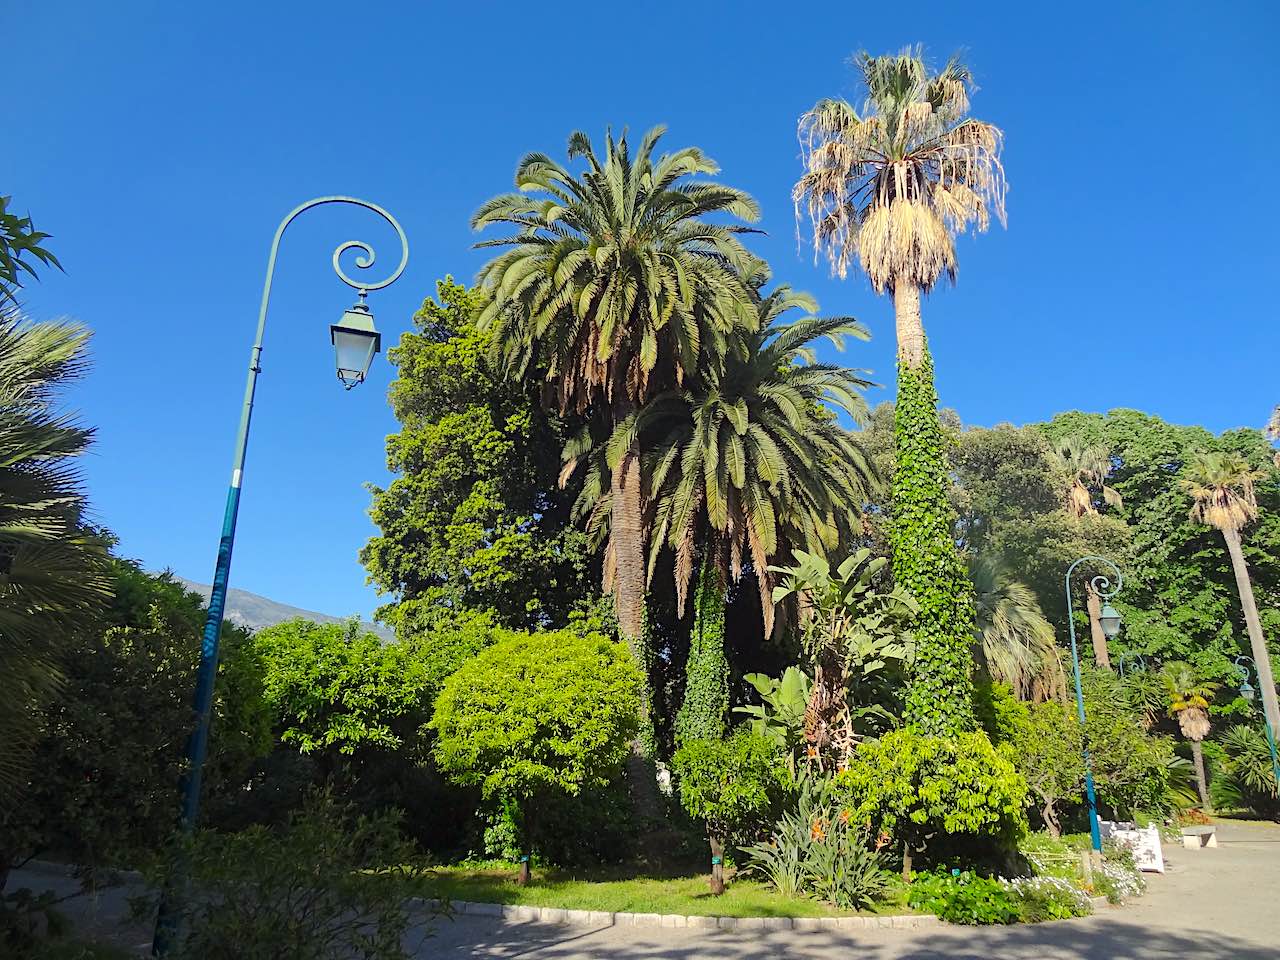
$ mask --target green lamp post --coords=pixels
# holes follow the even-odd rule
[[[279,246],[286,228],[302,213],[316,206],[338,203],[355,205],[375,212],[395,229],[403,251],[395,272],[377,284],[353,279],[344,272],[340,260],[347,250],[360,251],[354,262],[359,269],[369,269],[376,260],[372,247],[361,241],[346,241],[336,248],[331,261],[338,278],[358,292],[357,302],[330,329],[339,380],[349,389],[364,381],[374,356],[380,349],[380,338],[365,300],[368,292],[388,286],[400,277],[408,263],[408,241],[402,227],[386,210],[376,204],[349,196],[328,196],[311,199],[290,211],[279,224],[271,244],[254,344],[251,354],[217,559],[202,642],[193,709],[193,727],[186,746],[186,770],[182,781],[181,830],[188,833],[194,830],[198,817],[203,767],[206,756],[218,656],[248,440],[268,308]],[[182,894],[179,889],[163,899],[157,921],[153,953],[163,955],[176,920],[173,898]]]
[[[1257,696],[1257,691],[1250,682],[1250,669],[1256,671],[1256,665],[1251,657],[1244,655],[1234,657],[1234,666],[1241,679],[1239,694],[1252,707]],[[1280,757],[1278,757],[1275,733],[1269,720],[1264,710],[1263,715],[1265,731],[1272,761],[1273,773],[1277,783],[1277,788],[1280,789]],[[1246,661],[1249,666],[1245,666]]]
[[[1085,739],[1084,755],[1086,792],[1089,810],[1091,840],[1093,849],[1100,853],[1102,848],[1095,787],[1092,771],[1092,762],[1085,732],[1086,715],[1082,690],[1081,671],[1077,645],[1073,609],[1071,578],[1077,567],[1086,562],[1098,563],[1108,566],[1115,572],[1116,584],[1115,589],[1110,589],[1110,579],[1105,576],[1096,576],[1091,580],[1094,592],[1104,601],[1099,618],[1101,627],[1108,640],[1113,639],[1118,634],[1122,621],[1120,616],[1109,601],[1119,590],[1122,584],[1122,577],[1118,568],[1110,559],[1094,556],[1086,556],[1075,561],[1069,567],[1065,577],[1066,600],[1079,722]]]

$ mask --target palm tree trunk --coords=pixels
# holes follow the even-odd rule
[[[1096,665],[1110,670],[1111,666],[1107,644],[1107,639],[1100,622],[1101,614],[1101,600],[1090,582],[1087,588],[1086,595],[1087,608],[1090,622],[1091,635]]]
[[[1222,529],[1231,560],[1251,645],[1252,654],[1256,667],[1264,711],[1273,731],[1280,731],[1280,706],[1277,702],[1277,694],[1271,666],[1270,656],[1262,630],[1246,562],[1243,556],[1239,531],[1235,529]]]
[[[901,282],[893,288],[898,346],[898,391],[894,414],[895,471],[892,492],[894,519],[892,531],[894,580],[921,604],[915,630],[916,656],[903,714],[905,723],[928,735],[949,736],[973,728],[972,644],[975,610],[972,584],[955,542],[956,513],[948,495],[951,479],[945,452],[947,443],[939,422],[933,372],[920,315],[920,289],[913,284]]]
[[[898,348],[898,358],[913,368],[917,368],[923,363],[925,348],[925,341],[920,308],[920,290],[915,284],[901,283],[894,286],[895,323]]]
[[[1211,811],[1212,807],[1208,791],[1201,742],[1197,740],[1191,740],[1190,744],[1192,752],[1198,793],[1204,811]]]

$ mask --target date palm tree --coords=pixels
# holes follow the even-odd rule
[[[988,556],[973,556],[968,563],[974,586],[976,618],[975,639],[978,656],[992,679],[1007,684],[1020,699],[1033,700],[1062,699],[1065,694],[1065,675],[1053,628],[1044,616],[1034,590],[1016,579],[1013,572],[1002,560]]]
[[[106,601],[105,546],[81,524],[84,501],[74,461],[88,449],[93,433],[56,407],[60,391],[85,370],[88,333],[80,326],[65,322],[31,323],[12,313],[0,318],[0,807],[4,807],[20,785],[36,730],[37,707],[59,686],[57,658],[61,640],[93,618]]]
[[[1174,660],[1163,667],[1161,674],[1166,690],[1169,714],[1178,720],[1180,730],[1192,749],[1198,796],[1205,809],[1211,809],[1202,751],[1202,742],[1210,733],[1209,705],[1220,685],[1200,678],[1190,663]]]
[[[655,157],[654,150],[665,129],[658,126],[644,135],[633,155],[625,133],[616,140],[609,134],[602,158],[582,131],[569,136],[568,157],[586,164],[577,174],[540,152],[525,156],[516,168],[516,191],[488,200],[471,219],[474,229],[507,224],[513,231],[477,245],[505,249],[480,270],[479,281],[487,302],[477,323],[492,332],[506,370],[520,377],[533,370],[549,382],[561,412],[598,413],[611,431],[630,437],[611,464],[609,541],[606,557],[607,582],[614,593],[620,630],[639,657],[644,615],[645,545],[640,449],[630,426],[645,403],[658,393],[698,378],[704,365],[716,363],[735,327],[756,322],[740,270],[749,259],[738,237],[749,229],[739,223],[711,222],[714,215],[752,222],[758,218],[757,204],[746,193],[717,184],[689,179],[718,172],[716,164],[694,147]]]
[[[920,603],[915,672],[906,703],[907,720],[927,732],[945,734],[971,725],[972,599],[964,564],[953,543],[954,511],[946,497],[949,483],[930,357],[921,318],[920,297],[945,275],[954,282],[957,266],[955,235],[967,229],[986,230],[993,215],[1004,222],[1006,186],[1000,156],[1003,135],[997,127],[968,116],[971,74],[955,59],[931,73],[918,49],[894,56],[858,55],[856,62],[867,93],[862,107],[837,99],[822,100],[800,118],[799,130],[804,170],[793,191],[798,217],[805,212],[811,224],[815,256],[825,253],[834,272],[843,278],[856,260],[877,292],[893,295],[898,349],[898,400],[895,407],[894,576]]]
[[[1241,530],[1258,516],[1258,507],[1255,486],[1266,475],[1251,466],[1241,455],[1231,452],[1194,453],[1183,466],[1181,484],[1192,497],[1191,519],[1216,529],[1222,534],[1230,557],[1258,675],[1264,710],[1273,730],[1280,730],[1280,716],[1269,651],[1264,637],[1241,541]]]

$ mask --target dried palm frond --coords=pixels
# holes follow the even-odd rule
[[[844,100],[822,100],[800,118],[799,135],[805,171],[793,190],[797,221],[807,214],[812,230],[815,258],[825,254],[834,272],[843,278],[856,255],[878,293],[906,280],[928,291],[943,273],[954,281],[956,269],[954,235],[965,230],[986,231],[993,215],[1004,224],[1007,187],[1000,159],[1003,135],[997,127],[966,116],[972,79],[967,68],[953,58],[939,73],[930,73],[919,49],[908,49],[896,56],[872,57],[863,52],[856,59],[868,94],[861,110]]]
[[[1240,530],[1258,516],[1258,507],[1255,486],[1265,475],[1262,471],[1254,469],[1241,455],[1231,452],[1194,453],[1184,465],[1181,486],[1191,495],[1193,503],[1190,513],[1192,519],[1220,530]]]

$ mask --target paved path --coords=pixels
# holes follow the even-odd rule
[[[591,928],[512,922],[466,915],[440,923],[434,935],[418,951],[416,956],[438,960],[771,960],[1023,960],[1272,960],[1280,956],[1280,825],[1228,822],[1220,826],[1217,850],[1166,849],[1169,871],[1165,876],[1150,875],[1147,895],[1123,907],[1105,909],[1091,918],[1034,925],[869,931],[855,933],[703,931],[695,929]],[[137,946],[146,939],[144,927],[119,925],[126,909],[123,891],[109,891],[79,918],[120,943]],[[19,872],[10,880],[11,886],[60,886],[67,881],[44,874]]]

